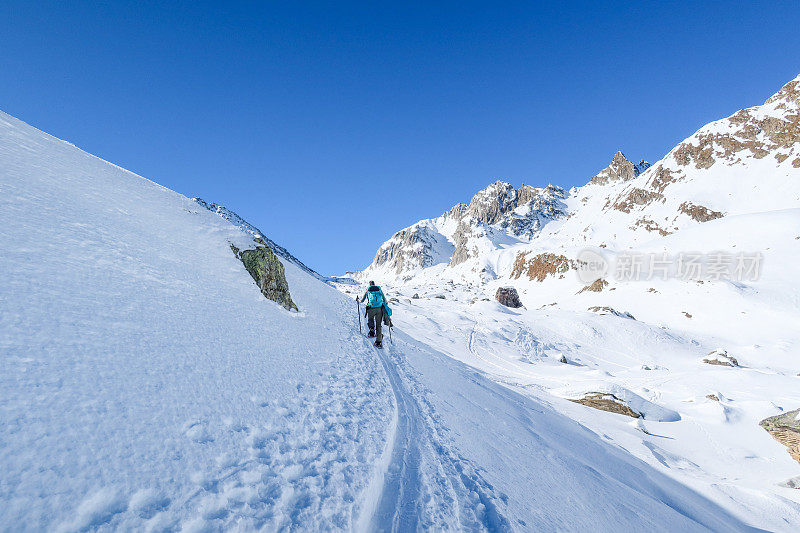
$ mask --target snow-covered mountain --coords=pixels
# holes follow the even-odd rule
[[[0,530],[107,531],[410,530],[618,530],[747,531],[752,524],[790,530],[775,514],[797,521],[796,508],[769,495],[743,511],[699,493],[704,488],[680,481],[558,412],[562,403],[496,383],[440,350],[397,330],[384,352],[375,349],[360,332],[355,304],[277,248],[277,259],[262,233],[227,211],[222,216],[181,195],[99,159],[0,112],[0,279],[4,280],[0,308]],[[521,192],[508,189],[502,206],[478,199],[452,220],[479,220],[487,234],[525,242],[562,209],[560,189]],[[413,330],[413,314],[400,312],[397,320]],[[668,412],[640,401],[648,413]],[[267,299],[278,290],[285,299]],[[759,512],[769,504],[773,516]]]
[[[459,204],[438,218],[421,221],[395,234],[379,248],[373,261],[358,278],[378,277],[391,280],[418,279],[420,270],[444,264],[453,267],[469,262],[468,269],[436,270],[436,277],[457,280],[486,280],[509,275],[512,265],[498,263],[498,257],[504,250],[530,243],[529,249],[550,249],[589,245],[624,248],[725,216],[800,207],[800,148],[800,88],[795,78],[762,105],[740,110],[729,117],[707,125],[672,149],[665,157],[652,166],[645,161],[635,164],[618,151],[608,166],[590,179],[586,185],[566,191],[553,185],[540,189],[524,185],[518,190],[508,183],[497,182],[477,193],[468,205]]]
[[[517,189],[505,182],[497,181],[475,195],[468,204],[458,204],[436,219],[423,220],[396,233],[379,248],[372,263],[361,277],[375,276],[394,279],[409,276],[429,267],[444,265],[455,267],[466,264],[489,279],[495,277],[491,265],[482,260],[486,253],[506,246],[528,242],[549,222],[565,215],[566,207],[563,202],[566,194],[563,189],[551,185],[544,188],[536,188],[524,185]]]
[[[567,192],[553,186],[537,191],[543,202],[527,204],[510,184],[495,183],[472,200],[492,216],[454,217],[466,211],[463,207],[397,233],[379,249],[375,259],[356,279],[375,279],[394,302],[395,321],[414,337],[515,391],[551,405],[662,472],[678,479],[752,524],[772,530],[797,531],[800,520],[800,453],[800,348],[800,76],[788,83],[765,102],[704,126],[653,164],[635,164],[618,151],[609,165],[586,183]],[[516,290],[523,308],[507,308],[494,300],[499,288],[504,296]],[[515,216],[536,218],[531,231],[514,232]],[[774,429],[769,420],[795,420],[794,428]]]

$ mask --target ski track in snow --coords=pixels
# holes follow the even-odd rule
[[[384,348],[375,350],[392,388],[397,411],[397,424],[391,455],[379,501],[369,529],[375,531],[413,531],[421,528],[480,529],[491,531],[511,531],[510,522],[497,510],[501,500],[493,493],[493,488],[480,477],[469,463],[438,437],[432,407],[424,400],[424,392],[416,391],[406,372],[401,350],[387,344]]]

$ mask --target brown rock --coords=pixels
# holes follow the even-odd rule
[[[563,274],[571,268],[576,268],[573,261],[562,255],[557,255],[550,253],[539,254],[530,259],[526,260],[527,253],[519,253],[515,261],[512,271],[511,276],[518,279],[521,275],[525,274],[531,280],[543,281],[549,275]]]
[[[686,214],[698,222],[704,222],[724,217],[723,213],[711,210],[701,205],[696,205],[690,202],[683,202],[679,207],[679,212]]]
[[[591,407],[600,410],[623,415],[635,418],[640,418],[642,414],[633,410],[620,399],[614,395],[609,393],[591,392],[586,394],[583,398],[577,399],[570,399],[570,401]]]
[[[608,282],[602,279],[597,279],[592,283],[582,288],[579,292],[580,293],[587,291],[594,292],[602,292],[605,287],[608,286]]]
[[[759,425],[767,431],[776,440],[788,448],[788,453],[800,464],[800,408],[780,415],[767,418],[761,421]]]

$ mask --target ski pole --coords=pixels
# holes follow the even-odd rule
[[[359,334],[363,334],[361,322],[360,305],[359,299],[357,295],[355,299],[356,300],[358,312],[357,311],[359,323]]]

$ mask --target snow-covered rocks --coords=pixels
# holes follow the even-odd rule
[[[593,383],[588,382],[578,386],[571,386],[550,390],[553,394],[577,403],[601,410],[636,418],[641,418],[645,420],[663,422],[673,422],[681,420],[680,414],[676,411],[656,404],[646,399],[627,388],[609,383],[597,381]]]
[[[600,410],[637,418],[642,417],[641,413],[634,411],[620,399],[610,393],[589,392],[581,398],[575,399],[570,399],[570,401]]]
[[[726,350],[719,349],[715,349],[702,359],[702,362],[707,364],[721,366],[738,367],[739,363],[736,358],[728,354]]]

